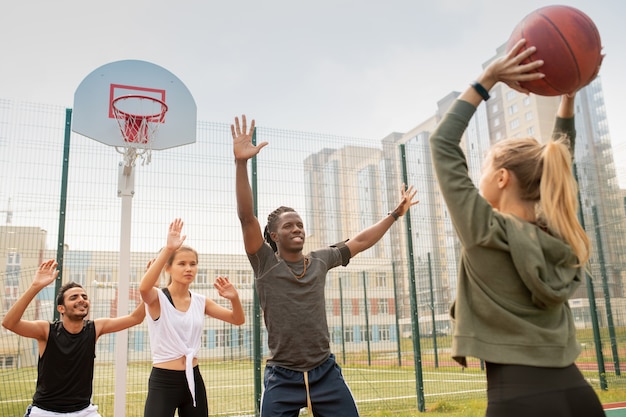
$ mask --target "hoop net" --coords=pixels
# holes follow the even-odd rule
[[[111,103],[112,111],[118,123],[125,143],[123,152],[116,147],[116,150],[124,155],[124,160],[127,166],[132,166],[137,157],[142,157],[142,166],[145,163],[150,163],[151,157],[152,143],[155,137],[159,127],[164,122],[165,114],[169,107],[162,101],[154,97],[138,95],[126,95],[115,98]]]

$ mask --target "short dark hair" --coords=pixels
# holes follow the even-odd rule
[[[56,299],[57,305],[64,305],[64,295],[66,291],[72,288],[76,288],[76,287],[84,289],[81,285],[77,283],[72,281],[60,287],[59,291],[58,291]]]

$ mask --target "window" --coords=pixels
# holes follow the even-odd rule
[[[363,316],[365,313],[365,301],[362,299],[357,299],[359,300],[355,300],[358,306],[358,313],[356,308],[355,310],[357,316]]]
[[[533,126],[532,126],[527,129],[527,133],[529,136],[533,136],[535,134],[535,130]]]
[[[15,361],[13,356],[0,356],[0,369],[10,369],[15,367]]]
[[[512,100],[517,97],[517,92],[514,90],[509,90],[506,95],[506,99],[509,101]]]
[[[230,330],[226,329],[217,329],[215,332],[215,346],[218,347],[230,347],[231,345],[231,335]]]
[[[530,97],[526,96],[525,96],[523,100],[523,104],[526,106],[530,105]]]
[[[363,329],[363,340],[366,341],[373,341],[373,334],[371,326],[370,327],[364,326]]]
[[[252,272],[248,270],[237,270],[236,273],[235,285],[241,287],[249,287],[252,283]]]
[[[510,125],[511,129],[515,129],[519,127],[520,126],[520,122],[518,118],[511,120]]]
[[[494,127],[498,127],[500,124],[500,119],[496,117],[497,118],[493,119],[493,123]]]
[[[202,268],[204,269],[198,269],[197,272],[195,282],[197,284],[208,284],[208,274],[207,269]]]
[[[378,314],[389,314],[389,300],[384,298],[378,300]]]
[[[201,346],[207,348],[211,347],[210,346],[209,341],[209,330],[205,329],[206,330],[203,330],[201,338]]]
[[[110,269],[98,268],[97,268],[95,272],[95,279],[97,282],[106,283],[112,282],[112,273]]]
[[[349,288],[352,286],[351,283],[350,275],[347,273],[340,273],[339,276],[340,281],[341,279],[341,284],[342,288]]]
[[[498,104],[499,103],[495,103],[491,106],[492,112],[493,113],[497,113],[499,109]]]
[[[143,351],[143,342],[142,344],[143,337],[143,333],[144,332],[135,330],[133,331],[129,331],[128,334],[128,349],[131,351],[139,352]]]
[[[84,270],[80,271],[71,271],[70,274],[70,281],[72,281],[84,286],[85,284],[86,286],[86,272],[87,271]]]
[[[19,283],[21,272],[21,257],[19,253],[15,252],[9,252],[7,256],[6,275],[4,294],[4,308],[6,312],[17,300],[19,296]]]
[[[210,280],[211,284],[212,283],[214,279],[218,277],[218,276],[231,278],[230,273],[232,271],[226,270],[216,270],[215,273],[214,277],[207,277],[207,280]]]
[[[332,300],[327,300],[327,302],[325,304],[325,308],[326,316],[329,317],[335,315],[334,312],[334,301],[336,300],[330,299]]]
[[[344,330],[344,338],[345,342],[354,342],[354,329],[351,327],[346,327]]]
[[[509,115],[512,115],[517,113],[518,112],[518,108],[517,104],[511,104],[513,105],[509,106],[508,111]]]
[[[381,288],[386,288],[387,286],[386,277],[386,273],[384,272],[379,272],[377,273],[376,274],[376,287]]]
[[[390,334],[391,334],[389,325],[380,325],[378,328],[378,337],[379,341],[388,341],[391,339]]]
[[[534,116],[532,111],[530,111],[525,114],[525,119],[528,121],[533,120]]]

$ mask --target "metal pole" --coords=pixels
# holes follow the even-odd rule
[[[421,413],[425,411],[425,406],[424,389],[422,367],[421,352],[419,330],[415,277],[414,256],[412,237],[412,231],[410,215],[410,211],[407,211],[404,217],[405,221],[407,240],[407,254],[409,270],[409,281],[410,301],[414,360],[416,376],[416,389],[418,405],[418,409]],[[400,147],[403,179],[404,184],[408,184],[406,161],[405,145],[401,143]]]
[[[432,276],[431,255],[429,251],[427,255],[430,292],[431,306],[432,330],[433,346],[434,354],[435,368],[438,368],[438,359],[437,336],[437,331],[435,310],[434,305],[433,282]]]
[[[121,212],[120,245],[117,296],[117,317],[127,315],[129,310],[129,288],[130,266],[130,249],[132,214],[132,198],[134,194],[134,171],[133,166],[127,166],[124,162],[120,162],[118,170],[118,196],[122,199]],[[126,406],[128,351],[128,329],[115,333],[115,385],[114,416],[119,417],[124,417],[126,413]]]
[[[604,252],[602,242],[602,237],[600,232],[600,228],[596,206],[592,206],[595,233],[598,255],[598,259],[600,267],[607,319],[607,322],[616,376],[620,376],[621,374],[618,349],[617,344],[611,304],[610,293],[608,286],[608,279],[605,265]]]
[[[59,274],[55,281],[55,290],[54,294],[57,294],[61,286],[63,278],[64,252],[64,237],[65,231],[66,209],[69,165],[70,144],[71,134],[71,129],[72,109],[66,109],[66,113],[64,139],[64,148],[62,169],[61,186],[58,230],[57,253],[56,257],[58,265]],[[54,320],[60,320],[60,314],[54,305],[53,307],[53,316]]]
[[[393,286],[394,292],[394,300],[395,320],[396,332],[397,350],[398,366],[402,366],[402,352],[401,337],[402,335],[399,322],[399,310],[398,301],[397,286],[396,267],[396,263],[394,260],[392,263]]]
[[[261,378],[262,373],[261,334],[261,312],[260,303],[256,289],[256,281],[255,279],[253,291],[253,339],[254,387],[255,411],[255,416],[260,417],[260,411],[262,391]],[[257,158],[255,155],[251,161],[251,186],[253,197],[253,209],[254,215],[258,218],[257,176]],[[256,146],[256,127],[252,136],[252,144]]]
[[[367,274],[364,270],[362,273],[363,288],[364,296],[364,303],[365,325],[365,334],[367,346],[368,366],[371,366],[371,345],[370,341],[371,337],[370,333],[369,318],[367,296]]]
[[[602,350],[602,345],[599,328],[593,282],[590,276],[585,270],[585,276],[592,326],[596,354],[596,358],[598,365],[598,370],[600,385],[601,390],[608,390],[604,360]],[[580,192],[578,194],[578,203],[579,207],[578,214],[580,224],[585,230],[584,214],[583,216]],[[577,165],[573,163],[573,171],[576,182],[578,182],[577,169]]]
[[[346,362],[346,357],[345,336],[345,332],[344,313],[343,298],[343,294],[342,285],[343,279],[341,276],[339,279],[339,284],[340,306],[341,328],[341,336],[342,352],[343,364],[347,363]]]

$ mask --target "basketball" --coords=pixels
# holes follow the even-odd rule
[[[526,39],[526,44],[521,48],[520,53],[527,47],[535,46],[537,51],[521,63],[528,63],[538,60],[543,60],[545,64],[536,71],[546,75],[543,79],[520,83],[525,88],[538,95],[547,96],[555,96],[573,92],[587,85],[596,77],[603,57],[600,36],[595,24],[585,13],[573,7],[560,5],[542,7],[534,11],[523,18],[513,31],[507,43],[506,49],[507,53],[522,38]]]

